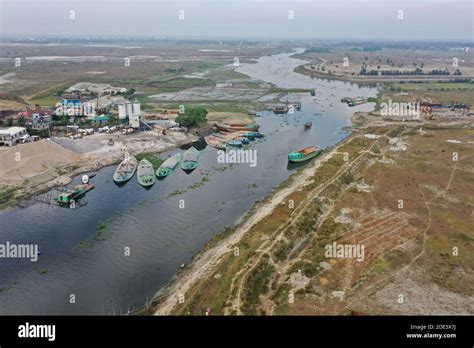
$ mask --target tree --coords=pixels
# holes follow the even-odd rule
[[[180,126],[187,127],[191,127],[196,125],[199,123],[204,122],[208,119],[206,118],[207,114],[207,110],[201,107],[192,107],[190,108],[186,108],[185,113],[181,115],[180,115],[176,118],[176,122],[180,124]]]
[[[13,125],[13,119],[12,118],[8,118],[7,121],[7,125],[8,127],[12,127]]]
[[[21,115],[17,121],[17,125],[21,127],[24,127],[26,123],[26,121],[23,115]]]

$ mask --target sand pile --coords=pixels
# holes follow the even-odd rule
[[[66,149],[60,145],[51,141],[43,140],[37,142],[18,145],[10,148],[0,148],[0,179],[3,181],[18,181],[38,175],[47,171],[53,167],[67,165],[73,163],[81,158],[78,154]]]

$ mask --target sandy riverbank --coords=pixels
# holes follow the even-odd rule
[[[151,152],[162,152],[198,139],[195,135],[174,132],[170,132],[165,136],[161,135],[161,131],[155,130],[126,136],[117,134],[95,134],[81,139],[71,140],[67,138],[54,138],[33,143],[22,144],[9,148],[0,148],[0,190],[15,188],[14,194],[3,205],[14,203],[17,199],[26,197],[46,191],[54,187],[65,185],[71,182],[72,178],[82,173],[90,172],[118,162],[123,158],[125,152],[132,154]],[[109,139],[113,139],[113,144],[109,145]]]

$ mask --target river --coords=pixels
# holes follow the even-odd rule
[[[304,61],[290,57],[291,52],[261,58],[254,64],[242,64],[237,71],[284,88],[314,88],[318,94],[314,97],[308,95],[301,98],[302,109],[290,115],[275,115],[271,112],[260,112],[256,119],[266,137],[252,143],[250,148],[257,150],[257,166],[251,167],[247,164],[218,164],[217,150],[200,141],[194,145],[201,150],[199,168],[188,175],[179,168],[165,180],[160,180],[149,190],[143,189],[134,179],[119,188],[111,179],[116,166],[104,167],[92,180],[96,187],[83,198],[78,209],[65,209],[32,199],[19,207],[0,213],[0,243],[37,244],[41,253],[37,262],[32,262],[28,259],[0,259],[0,314],[122,314],[133,308],[140,307],[179,272],[181,264],[190,262],[206,243],[227,226],[235,226],[256,201],[263,198],[298,168],[288,165],[286,155],[296,148],[317,144],[322,147],[332,146],[348,135],[342,128],[350,125],[349,118],[357,110],[367,111],[374,107],[371,103],[351,108],[339,101],[344,96],[376,96],[377,88],[342,82],[311,78],[292,71]],[[302,125],[309,119],[314,126],[306,131]],[[183,149],[177,149],[161,154],[163,158]],[[98,225],[102,232],[98,235]]]

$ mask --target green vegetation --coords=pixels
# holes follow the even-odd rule
[[[176,118],[176,122],[180,124],[180,126],[187,127],[191,127],[196,125],[207,120],[206,115],[207,117],[207,110],[201,107],[189,107],[185,108],[185,113],[180,115]]]
[[[164,161],[159,156],[159,154],[149,154],[141,153],[143,154],[138,154],[136,157],[138,161],[142,161],[140,160],[145,159],[149,161],[153,166],[155,170],[159,168],[159,167]]]
[[[0,191],[0,204],[4,204],[11,200],[14,197],[15,193],[19,188],[20,187],[8,187],[1,190]]]

